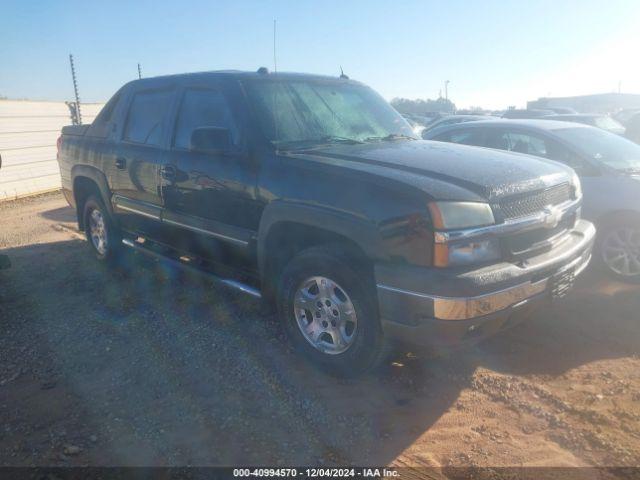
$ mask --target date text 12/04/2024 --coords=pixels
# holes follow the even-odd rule
[[[292,468],[279,468],[271,469],[267,468],[251,469],[233,469],[233,477],[289,477],[293,478],[297,477],[318,478],[322,477],[343,478],[352,477],[375,478],[391,478],[399,476],[399,472],[395,469],[390,469],[384,467],[380,468],[309,468],[300,470]]]

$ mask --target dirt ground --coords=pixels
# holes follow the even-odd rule
[[[88,253],[86,242],[74,233],[74,215],[59,193],[0,204],[0,251],[11,256],[12,269],[0,271],[0,465],[281,465],[512,466],[639,466],[640,454],[640,287],[611,282],[588,270],[567,299],[536,314],[534,318],[474,348],[433,360],[415,352],[402,352],[381,370],[354,381],[337,380],[317,371],[290,351],[274,315],[264,311],[259,301],[197,281],[131,254],[129,273],[117,273],[102,267]]]

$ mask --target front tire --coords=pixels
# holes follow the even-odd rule
[[[85,202],[83,211],[83,215],[85,231],[88,243],[92,251],[98,260],[107,263],[114,262],[120,253],[122,238],[119,231],[113,222],[101,199],[92,195]]]
[[[333,374],[346,377],[357,376],[377,366],[384,357],[386,345],[378,315],[375,291],[371,274],[354,260],[354,255],[339,247],[312,247],[296,255],[283,270],[278,290],[278,309],[286,331],[295,348],[314,363]]]

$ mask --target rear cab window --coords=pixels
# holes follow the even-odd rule
[[[121,104],[124,96],[123,89],[121,89],[108,101],[93,121],[88,131],[87,136],[104,138],[109,136],[112,131],[114,131],[114,122],[117,116],[115,114],[118,108]]]

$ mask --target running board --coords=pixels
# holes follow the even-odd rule
[[[255,288],[238,281],[220,277],[204,270],[192,266],[185,263],[146,248],[137,242],[126,238],[121,241],[126,246],[143,254],[163,261],[171,265],[205,277],[216,283],[235,289],[257,298],[262,298],[261,292]]]

